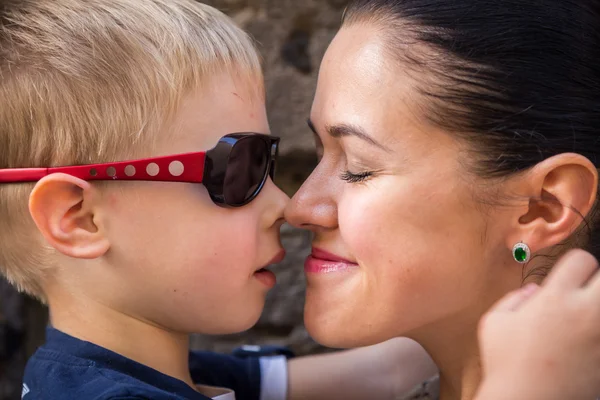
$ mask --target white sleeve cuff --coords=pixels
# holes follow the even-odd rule
[[[273,357],[263,357],[259,358],[261,374],[261,381],[260,400],[287,400],[287,394],[288,379],[287,368],[287,358],[284,356],[277,356]]]

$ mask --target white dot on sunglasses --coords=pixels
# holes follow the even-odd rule
[[[184,170],[184,164],[179,161],[174,161],[169,164],[169,171],[172,176],[180,176],[183,174]]]
[[[149,163],[146,168],[146,172],[151,176],[157,176],[160,170],[159,166],[155,163]]]
[[[125,174],[130,177],[134,176],[136,172],[136,170],[134,166],[132,165],[127,165],[125,168]]]

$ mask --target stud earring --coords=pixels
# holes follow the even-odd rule
[[[518,242],[513,248],[513,256],[515,260],[519,263],[523,264],[528,262],[529,261],[531,256],[531,252],[529,246],[522,242]]]

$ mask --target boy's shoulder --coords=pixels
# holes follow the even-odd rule
[[[47,333],[47,341],[29,360],[25,371],[22,400],[59,400],[63,399],[118,400],[149,399],[164,400],[207,400],[208,398],[195,391],[185,383],[96,345],[69,336],[50,328]]]
[[[153,389],[148,391],[145,385],[140,385],[136,382],[119,381],[119,377],[111,371],[105,371],[91,364],[86,365],[64,357],[53,359],[45,351],[39,351],[30,360],[26,369],[23,383],[22,400],[79,399],[102,400],[127,400],[152,398],[169,399],[180,399],[176,397],[156,397]]]
[[[78,339],[50,327],[46,333],[46,341],[29,360],[25,372],[23,387],[23,400],[60,400],[64,399],[113,400],[151,399],[156,400],[205,400],[209,398],[195,391],[183,382],[95,344]],[[231,355],[197,351],[190,353],[189,366],[193,382],[198,385],[212,387],[211,392],[215,399],[257,400],[261,398],[278,399],[287,399],[287,358],[294,356],[288,349],[276,346],[245,346],[235,350]],[[221,397],[221,392],[215,388],[226,388],[235,393]]]

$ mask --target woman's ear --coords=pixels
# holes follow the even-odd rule
[[[512,242],[507,243],[510,249],[518,241],[524,241],[534,252],[560,243],[566,239],[580,226],[595,204],[598,186],[598,169],[586,158],[578,154],[564,153],[547,159],[535,166],[529,173],[524,176],[527,194],[530,198],[528,206],[518,220],[515,236],[507,239]]]
[[[110,244],[103,231],[98,225],[94,209],[94,198],[97,194],[89,183],[82,180],[66,174],[52,174],[38,181],[30,195],[29,202],[30,213],[39,230],[49,244],[61,253],[74,258],[91,259],[98,258],[108,251]]]

